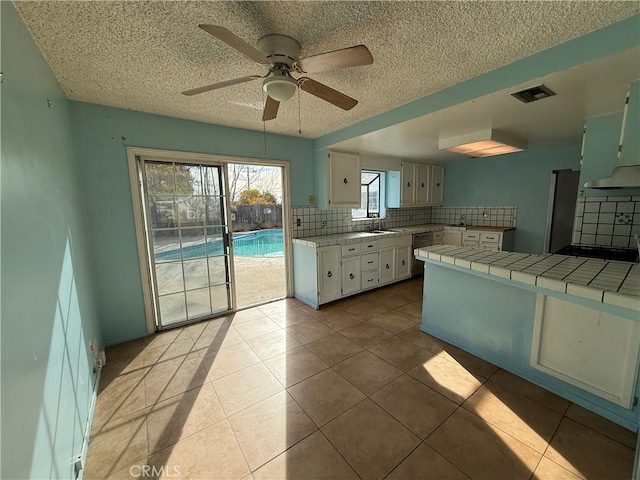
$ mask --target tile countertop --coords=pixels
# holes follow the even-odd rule
[[[316,236],[293,239],[293,243],[316,247],[339,245],[359,242],[365,239],[374,239],[389,236],[397,236],[437,231],[445,229],[452,230],[477,230],[498,232],[502,232],[515,229],[512,227],[496,227],[474,226],[456,226],[437,224],[427,224],[425,225],[420,225],[391,228],[384,233],[377,234],[368,232],[356,232]]]
[[[635,263],[551,254],[536,255],[504,251],[496,252],[464,247],[438,245],[415,250],[416,256],[439,262],[451,264],[483,273],[493,275],[619,307],[640,312],[640,264]]]

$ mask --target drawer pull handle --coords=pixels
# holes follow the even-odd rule
[[[349,248],[348,251],[353,251],[356,249],[354,248]]]
[[[366,281],[371,282],[374,281],[372,280],[374,279],[370,279]]]
[[[348,179],[345,177],[343,181],[344,184],[348,184]]]
[[[389,264],[386,264],[386,269],[389,269],[390,268]]]
[[[369,261],[366,263],[371,264],[373,263],[373,261]]]
[[[354,274],[352,273],[350,273],[349,276],[350,279],[354,279]]]
[[[328,270],[327,277],[331,278],[332,277],[332,273],[333,272],[329,271]]]
[[[371,248],[375,245],[369,244],[371,245],[367,245],[367,248]]]

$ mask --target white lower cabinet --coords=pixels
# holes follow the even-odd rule
[[[361,287],[361,273],[360,256],[354,256],[350,257],[342,257],[342,295],[349,295],[360,291]]]
[[[411,274],[411,246],[410,244],[407,246],[397,246],[396,269],[396,279],[408,278]]]
[[[496,231],[489,231],[467,230],[462,232],[462,246],[466,247],[484,249],[482,250],[503,251],[503,233]]]
[[[316,248],[308,245],[297,243],[293,243],[294,283],[295,297],[313,307],[366,290],[408,278],[411,273],[411,235],[400,235],[354,243]]]
[[[397,246],[390,246],[379,250],[379,283],[384,284],[392,282],[396,277],[396,258]]]
[[[318,295],[319,303],[325,303],[336,299],[341,296],[341,246],[330,246],[328,247],[322,247],[317,249],[318,277]]]

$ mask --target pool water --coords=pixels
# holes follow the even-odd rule
[[[282,256],[284,251],[283,244],[283,231],[280,229],[271,229],[248,232],[238,232],[232,234],[234,249],[234,255],[241,256],[255,257]],[[179,248],[156,253],[155,258],[156,261],[161,261],[197,258],[208,256],[217,256],[223,254],[223,245],[221,239],[214,239],[204,243],[199,243],[187,246],[182,249],[182,258]]]

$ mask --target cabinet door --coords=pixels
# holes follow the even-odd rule
[[[318,290],[319,302],[322,303],[333,300],[341,296],[341,246],[332,246],[330,247],[317,248],[318,256]]]
[[[437,205],[442,204],[443,200],[443,187],[444,171],[444,167],[436,165],[430,165],[430,177],[429,204]]]
[[[334,152],[329,153],[329,193],[328,198],[329,208],[358,208],[361,203],[361,180],[360,157],[356,155]]]
[[[342,258],[342,295],[348,295],[360,291],[361,276],[360,273],[360,256],[353,256],[353,257]]]
[[[379,283],[382,284],[393,281],[396,277],[396,247],[388,247],[379,251]]]
[[[429,202],[429,196],[430,166],[423,164],[417,164],[415,169],[417,174],[416,179],[416,205],[427,205]]]
[[[444,230],[444,244],[446,245],[461,246],[462,242],[462,232],[460,231]]]
[[[412,260],[411,256],[412,250],[411,246],[406,246],[397,248],[396,269],[396,279],[400,279],[405,278],[410,276],[411,272]]]
[[[415,197],[416,193],[415,180],[416,174],[415,170],[416,164],[406,162],[402,162],[401,167],[401,206],[413,206],[417,202]]]

